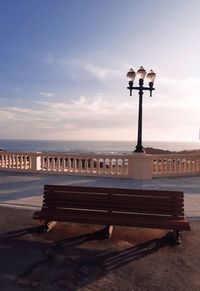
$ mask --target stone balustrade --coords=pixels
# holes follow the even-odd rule
[[[36,155],[32,153],[28,153],[12,152],[1,151],[0,154],[0,169],[4,169],[5,170],[7,169],[21,171],[19,170],[25,171],[29,171],[33,169],[33,164],[34,164],[33,160],[35,160],[35,157]]]
[[[52,153],[42,153],[40,157],[41,157],[41,172],[54,172],[65,173],[74,175],[97,176],[115,176],[128,177],[128,157],[124,155],[116,155],[94,154],[90,154],[66,153],[67,154],[59,153],[54,154]]]
[[[153,155],[153,162],[152,177],[161,177],[180,176],[189,176],[200,175],[200,154],[164,154],[162,155]]]
[[[28,153],[12,152],[0,151],[0,169],[4,170],[32,172],[52,173],[89,176],[113,177],[117,177],[133,179],[151,179],[157,177],[200,175],[200,154],[173,154],[149,155],[142,153],[105,154],[97,154],[93,153],[89,154],[71,153],[65,153],[61,152],[51,153],[46,152]]]

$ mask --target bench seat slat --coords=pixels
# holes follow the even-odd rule
[[[106,203],[114,205],[119,205],[119,206],[124,204],[129,205],[136,205],[141,206],[139,205],[162,207],[162,206],[175,208],[179,207],[183,207],[184,204],[183,201],[176,200],[170,199],[172,200],[154,199],[145,199],[145,201],[142,197],[134,199],[134,197],[133,196],[131,200],[126,197],[121,197],[124,199],[117,200],[111,196],[112,197],[104,197],[100,198],[92,197],[75,197],[77,196],[67,198],[67,197],[62,198],[64,197],[56,196],[58,197],[53,196],[55,197],[44,197],[44,203],[52,203],[56,202],[56,201],[64,204],[67,203],[88,203],[96,205],[97,204],[102,204],[106,205]]]
[[[93,224],[109,224],[123,226],[140,226],[150,228],[161,228],[170,229],[189,230],[189,226],[187,222],[184,221],[184,217],[182,220],[159,216],[142,215],[119,213],[114,213],[110,214],[109,212],[105,213],[106,212],[95,212],[91,213],[90,211],[74,211],[68,210],[67,212],[59,210],[60,211],[53,211],[46,209],[39,212],[35,213],[35,217],[39,217],[41,219],[47,219],[51,220],[72,222]],[[92,216],[92,222],[91,219],[91,214]]]
[[[109,194],[98,194],[78,193],[69,193],[65,192],[61,193],[50,192],[44,194],[44,198],[49,200],[54,199],[60,199],[69,201],[70,200],[78,200],[101,201],[105,201],[105,199],[111,199],[113,203],[114,202],[122,203],[126,198],[127,203],[139,202],[142,201],[145,203],[159,203],[176,202],[176,201],[180,203],[184,201],[182,197],[174,197],[160,196],[162,197],[154,196],[148,196],[146,193],[146,196],[142,195],[132,195],[122,194],[118,195],[114,194],[107,195]]]
[[[113,216],[117,217],[117,215],[120,217],[125,217],[128,219],[136,218],[136,217],[141,219],[143,217],[146,219],[152,219],[173,220],[185,217],[181,215],[179,216],[175,216],[164,214],[151,214],[145,213],[147,214],[142,214],[135,212],[136,213],[131,213],[115,211],[111,212],[111,211],[96,210],[82,209],[64,209],[58,208],[60,209],[52,208],[47,208],[43,207],[41,211],[35,213],[42,215],[49,215],[49,214],[53,215],[56,214],[57,216],[58,212],[61,215],[67,216],[67,215],[80,218],[86,216],[90,217],[92,215],[93,217],[98,216],[98,217],[103,215],[105,217],[109,218]]]
[[[158,205],[148,205],[136,204],[130,205],[132,204],[126,205],[127,204],[116,205],[111,203],[111,202],[105,205],[104,203],[100,203],[96,204],[88,202],[84,202],[84,203],[81,201],[77,203],[78,202],[72,202],[64,203],[60,201],[53,200],[53,201],[47,203],[44,203],[44,206],[51,208],[69,208],[74,209],[78,208],[82,209],[107,210],[113,211],[132,212],[139,212],[143,213],[147,212],[148,213],[157,214],[161,213],[165,214],[180,215],[184,213],[183,205],[178,207],[174,206],[170,207],[169,205],[166,206],[162,205],[156,206]]]
[[[59,196],[59,199],[68,200],[66,201],[73,200],[88,200],[93,201],[91,200],[98,201],[103,201],[108,198],[108,194],[103,193],[95,194],[82,193],[78,193],[58,192],[49,192],[44,194],[44,198],[49,199],[58,199]]]
[[[113,193],[124,194],[133,195],[131,194],[137,195],[135,194],[141,195],[158,196],[165,196],[172,197],[170,196],[177,197],[183,197],[183,192],[179,191],[175,191],[147,190],[134,189],[118,188],[92,187],[71,186],[67,185],[66,186],[62,185],[45,185],[44,188],[44,193],[49,191],[54,192],[54,191],[59,192],[88,193]]]
[[[81,195],[76,196],[76,195],[70,196],[66,195],[62,195],[46,196],[45,194],[43,201],[45,204],[57,202],[64,204],[67,203],[87,203],[94,204],[94,206],[97,204],[101,204],[105,205],[107,204],[118,205],[120,206],[126,203],[126,205],[139,205],[137,206],[143,205],[154,206],[158,207],[158,208],[163,206],[172,208],[176,208],[183,207],[183,200],[175,199],[162,199],[154,198],[152,199],[148,197],[143,198],[143,196],[139,197],[126,197],[128,196],[121,197],[117,197],[117,198],[113,196],[103,196],[99,197],[97,196],[91,197],[94,195],[89,196]]]

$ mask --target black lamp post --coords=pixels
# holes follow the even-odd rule
[[[139,86],[135,87],[133,85],[136,74],[132,68],[129,71],[126,76],[127,76],[129,83],[129,87],[126,88],[130,90],[130,96],[132,96],[132,90],[138,90],[139,96],[139,104],[138,123],[138,135],[136,148],[134,152],[144,153],[144,149],[142,145],[142,111],[143,95],[143,91],[146,90],[150,91],[150,97],[152,97],[152,91],[156,89],[154,88],[153,87],[153,83],[155,79],[156,75],[151,69],[147,76],[146,76],[146,72],[145,69],[141,66],[139,70],[137,72],[137,76],[139,80]],[[148,79],[149,83],[149,87],[143,87],[145,75],[147,79]]]

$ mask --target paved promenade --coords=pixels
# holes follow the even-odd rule
[[[42,203],[43,184],[61,184],[66,185],[89,186],[115,187],[145,189],[179,190],[185,192],[185,211],[186,215],[190,220],[198,218],[200,219],[200,177],[180,177],[160,178],[146,181],[142,181],[114,178],[88,177],[50,174],[41,174],[21,173],[0,171],[0,205],[15,207],[21,207],[31,209],[36,209],[41,207]]]

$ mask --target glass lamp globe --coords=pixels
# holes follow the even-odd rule
[[[129,82],[131,81],[132,83],[134,80],[136,75],[135,71],[131,68],[128,72],[126,76],[127,77]]]
[[[149,70],[151,71],[147,74],[146,78],[147,78],[149,82],[154,82],[154,81],[156,77],[156,73],[152,70]]]
[[[137,72],[137,75],[138,79],[144,79],[144,78],[146,75],[146,70],[141,66]]]

